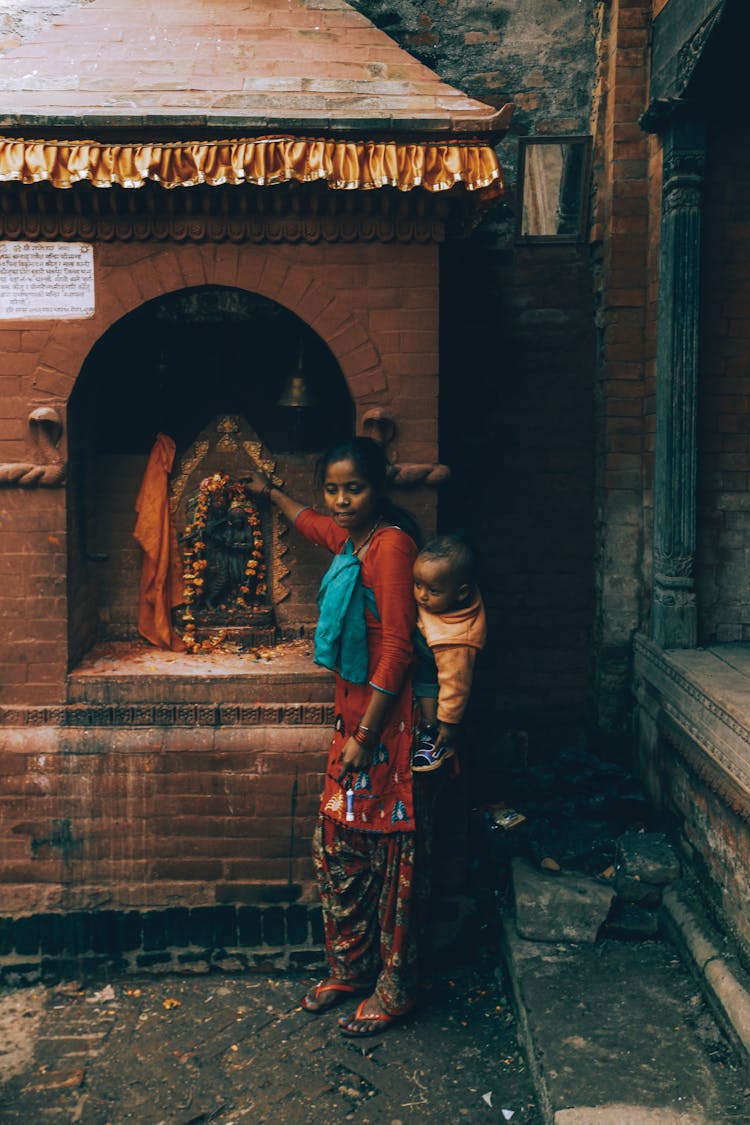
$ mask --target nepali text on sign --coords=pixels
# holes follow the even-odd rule
[[[41,244],[26,242],[0,242],[0,319],[83,318],[92,316],[95,309],[94,284],[93,247],[86,244]]]

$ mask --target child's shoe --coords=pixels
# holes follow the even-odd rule
[[[412,756],[412,772],[428,772],[439,768],[442,762],[450,758],[454,755],[453,747],[442,745],[436,750],[435,744],[438,734],[438,726],[423,723],[418,726],[416,744]]]

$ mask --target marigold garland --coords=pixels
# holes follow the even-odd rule
[[[184,596],[185,607],[183,640],[188,652],[211,651],[226,638],[227,629],[223,629],[207,640],[199,641],[196,636],[196,628],[193,607],[202,599],[208,565],[206,535],[210,515],[221,511],[228,512],[239,507],[243,510],[252,541],[243,581],[232,605],[227,607],[227,611],[258,608],[267,592],[266,569],[264,558],[264,546],[260,515],[256,506],[242,483],[232,481],[227,474],[217,472],[201,481],[197,499],[183,537],[185,543]]]

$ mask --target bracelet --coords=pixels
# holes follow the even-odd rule
[[[270,497],[270,494],[274,486],[266,479],[261,494],[266,497]]]
[[[372,749],[368,736],[370,732],[369,728],[363,727],[360,723],[351,735],[357,743],[366,749]]]

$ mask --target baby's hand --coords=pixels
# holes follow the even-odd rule
[[[455,741],[459,730],[459,724],[455,724],[439,722],[438,729],[438,734],[434,744],[436,749],[443,746],[455,745]]]

